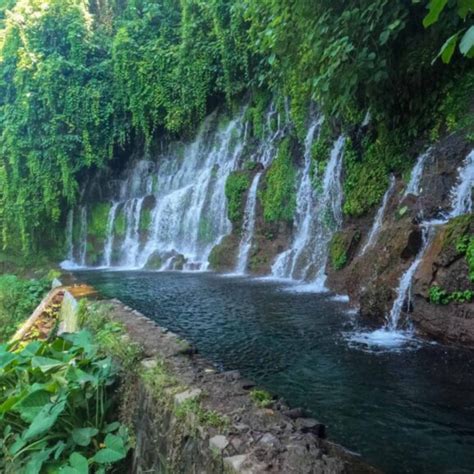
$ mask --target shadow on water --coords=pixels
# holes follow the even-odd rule
[[[79,277],[98,288],[105,296],[116,297],[194,343],[202,355],[212,361],[221,369],[236,369],[269,390],[283,397],[293,406],[302,406],[310,410],[314,417],[327,424],[332,439],[361,454],[370,462],[390,473],[472,473],[474,466],[474,360],[472,352],[449,349],[440,345],[424,344],[413,350],[375,353],[358,349],[347,342],[347,332],[353,331],[353,320],[343,299],[328,294],[294,293],[286,291],[282,282],[237,278],[222,278],[209,273],[199,274],[137,272],[81,272]]]

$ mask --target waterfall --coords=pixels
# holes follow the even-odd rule
[[[256,174],[248,193],[247,203],[246,204],[242,229],[242,237],[239,248],[239,251],[236,268],[236,273],[240,274],[244,274],[247,268],[249,255],[253,239],[256,218],[257,202],[257,193],[258,187],[262,173]]]
[[[410,180],[405,191],[404,196],[405,198],[408,194],[419,195],[421,191],[420,184],[426,162],[431,153],[431,147],[428,150],[420,155],[419,156],[415,165],[412,171]]]
[[[151,235],[144,248],[138,256],[137,263],[139,267],[145,266],[150,257],[157,253],[165,254],[172,251],[185,256],[188,269],[207,269],[208,257],[213,247],[226,235],[231,231],[231,224],[227,217],[227,206],[225,194],[225,185],[228,175],[235,170],[243,148],[242,136],[244,131],[243,115],[229,122],[226,127],[209,136],[209,121],[205,122],[194,142],[184,148],[184,158],[180,160],[173,157],[165,159],[160,163],[157,179],[158,192],[156,196],[156,205],[152,213]]]
[[[108,215],[107,226],[107,231],[106,240],[104,248],[103,266],[107,267],[111,266],[112,259],[112,255],[114,239],[114,228],[117,211],[119,204],[118,202],[114,202],[111,207]]]
[[[472,196],[474,184],[474,148],[466,158],[464,165],[459,170],[459,176],[457,185],[451,190],[451,211],[448,215],[448,218],[452,218],[463,214],[472,213]]]
[[[318,132],[322,122],[322,118],[317,118],[309,128],[305,140],[304,163],[296,198],[297,202],[295,218],[295,222],[296,234],[290,249],[289,249],[278,256],[272,268],[272,275],[281,278],[291,278],[296,279],[295,274],[297,265],[304,249],[308,248],[308,242],[310,235],[310,225],[313,220],[314,198],[313,184],[311,178],[311,171],[312,159],[311,150],[314,139]]]
[[[136,268],[140,243],[140,237],[139,228],[144,197],[136,198],[127,201],[125,208],[126,226],[126,235],[121,250],[123,257],[122,265],[126,268]]]
[[[366,242],[360,254],[360,256],[364,255],[368,248],[369,248],[375,243],[382,226],[383,220],[388,202],[396,183],[395,177],[391,174],[390,180],[390,184],[383,198],[382,203],[376,214],[372,227],[370,231]]]
[[[398,347],[413,338],[413,330],[402,331],[399,327],[400,317],[406,302],[410,302],[412,284],[414,276],[434,236],[437,227],[446,223],[451,219],[472,212],[472,191],[474,184],[474,150],[472,150],[458,171],[458,179],[451,191],[450,212],[444,214],[442,219],[426,221],[421,224],[423,236],[421,248],[415,259],[400,279],[396,298],[387,319],[385,326],[378,330],[367,333],[358,333],[350,338],[353,342],[386,347]]]
[[[88,231],[87,220],[87,206],[83,205],[80,212],[80,238],[79,261],[79,265],[84,267],[86,266],[87,244],[87,235]]]
[[[67,216],[66,229],[66,240],[67,256],[66,260],[69,262],[73,262],[74,258],[74,248],[73,233],[74,217],[74,213],[73,209],[70,209]]]
[[[288,278],[301,281],[312,282],[309,288],[318,291],[324,291],[325,271],[328,254],[328,246],[333,235],[342,222],[342,200],[343,196],[341,180],[343,153],[345,139],[342,135],[334,143],[322,180],[322,189],[319,193],[314,191],[311,176],[311,146],[321,123],[320,117],[310,128],[306,137],[305,150],[305,165],[297,195],[296,234],[290,249],[284,252],[278,256],[272,268],[272,275],[281,278]]]

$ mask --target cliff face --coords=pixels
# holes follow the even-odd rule
[[[378,324],[384,323],[389,314],[396,296],[400,280],[422,249],[426,224],[449,214],[452,200],[452,191],[459,179],[459,168],[464,164],[473,146],[459,136],[451,135],[432,147],[422,169],[416,194],[406,193],[408,187],[397,177],[386,207],[377,238],[370,247],[363,251],[371,227],[370,218],[354,219],[346,222],[341,230],[342,240],[354,244],[354,235],[360,234],[361,238],[353,245],[346,245],[347,264],[342,270],[335,270],[332,264],[327,265],[328,286],[335,291],[349,294],[352,304],[360,309],[361,317]],[[444,342],[474,346],[474,304],[472,300],[473,282],[469,278],[469,269],[466,253],[466,245],[474,235],[473,214],[469,213],[453,219],[444,218],[442,224],[431,227],[429,241],[413,279],[410,298],[403,305],[401,325],[413,324],[417,330],[426,336]]]
[[[353,142],[341,133],[339,137],[325,129],[323,117],[315,113],[309,121],[306,138],[297,138],[291,120],[270,104],[261,131],[252,130],[244,108],[232,119],[217,111],[207,118],[194,141],[162,144],[145,153],[136,152],[122,169],[103,170],[88,181],[79,207],[71,211],[67,227],[69,264],[84,267],[115,267],[156,270],[210,270],[287,278],[308,283],[317,290],[326,287],[335,292],[349,295],[351,305],[360,309],[360,317],[377,328],[385,324],[398,297],[401,280],[406,281],[405,295],[398,304],[397,329],[413,325],[426,336],[457,344],[474,345],[473,284],[469,277],[469,248],[473,239],[472,218],[472,145],[462,134],[450,134],[420,154],[409,151],[402,156],[415,164],[393,165],[391,155],[389,166],[397,170],[387,179],[388,172],[382,158],[367,166],[370,150],[358,158],[353,149],[366,138],[377,146],[369,125],[359,127]],[[375,202],[361,217],[347,217],[346,204],[352,199],[352,204]],[[348,194],[347,182],[361,177],[353,173],[356,166],[369,176],[367,190],[356,184]],[[374,187],[382,197],[373,199]]]

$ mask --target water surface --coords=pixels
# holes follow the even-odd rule
[[[286,291],[283,283],[236,278],[223,278],[211,273],[95,272],[80,272],[80,278],[96,286],[105,296],[118,298],[195,344],[202,355],[212,361],[221,369],[236,369],[268,390],[285,398],[291,406],[306,407],[316,419],[328,424],[329,438],[363,455],[366,460],[390,473],[472,473],[474,468],[474,398],[473,353],[432,344],[423,344],[416,350],[383,351],[376,353],[362,350],[347,342],[347,333],[354,331],[354,318],[343,301],[336,301],[328,294],[294,293]]]

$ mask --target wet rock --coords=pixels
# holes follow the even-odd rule
[[[223,377],[224,377],[226,381],[233,382],[234,382],[240,379],[241,376],[239,371],[235,370],[231,371],[228,371],[223,373]]]
[[[287,417],[291,419],[295,420],[298,418],[302,418],[306,416],[307,412],[302,408],[297,407],[299,408],[295,408],[284,411],[282,411],[282,414]]]
[[[298,418],[296,421],[296,425],[297,429],[304,433],[311,433],[315,434],[318,438],[326,438],[326,429],[325,425],[312,418]]]

